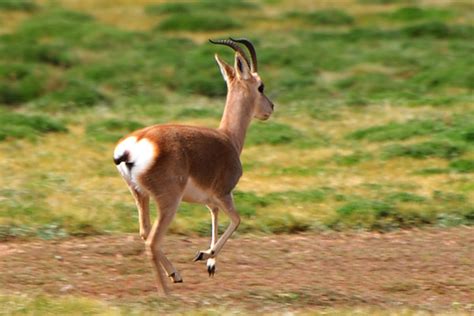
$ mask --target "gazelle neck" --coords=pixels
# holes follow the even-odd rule
[[[252,119],[253,115],[251,111],[252,107],[250,104],[244,104],[248,101],[244,94],[234,94],[229,91],[227,97],[224,112],[220,124],[219,129],[228,135],[231,141],[236,148],[239,154],[242,152],[243,147],[245,140],[247,129]]]

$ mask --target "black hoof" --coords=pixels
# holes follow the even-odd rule
[[[177,280],[175,278],[175,274],[176,276],[175,272],[171,273],[169,276],[173,281],[173,283],[182,283],[183,281],[183,279],[181,278]]]
[[[213,266],[207,266],[208,274],[209,272],[209,277],[213,277],[215,273],[215,265],[211,265]]]
[[[194,262],[198,261],[203,260],[204,253],[200,251],[198,251],[194,259],[193,260]]]

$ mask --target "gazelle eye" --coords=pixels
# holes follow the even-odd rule
[[[264,91],[264,84],[262,84],[258,87],[258,91],[261,93],[265,92]]]

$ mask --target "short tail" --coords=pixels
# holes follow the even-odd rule
[[[118,165],[123,162],[124,162],[128,163],[129,157],[129,153],[128,151],[124,151],[122,155],[118,157],[114,157],[114,162],[117,166]]]

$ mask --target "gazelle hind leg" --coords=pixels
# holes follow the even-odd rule
[[[180,199],[171,202],[169,201],[161,201],[157,199],[157,203],[159,206],[159,219],[156,220],[146,241],[147,250],[152,260],[152,263],[154,267],[156,277],[157,285],[165,294],[168,294],[168,288],[166,284],[166,278],[163,270],[168,271],[172,265],[161,250],[160,248],[167,229],[171,223],[176,213]],[[172,270],[176,271],[174,268]]]
[[[183,282],[183,280],[180,274],[174,267],[161,250],[159,250],[160,254],[161,263],[166,272],[168,277],[175,283],[179,283]]]
[[[149,194],[138,190],[125,176],[124,179],[131,193],[134,198],[136,206],[137,206],[139,222],[139,231],[140,237],[144,240],[146,240],[150,232],[151,227],[149,209]]]
[[[224,233],[210,249],[206,251],[199,251],[194,260],[194,261],[203,260],[216,257],[219,253],[226,242],[237,228],[240,223],[240,217],[235,208],[231,193],[219,199],[219,205],[223,210],[230,218],[231,222]]]

